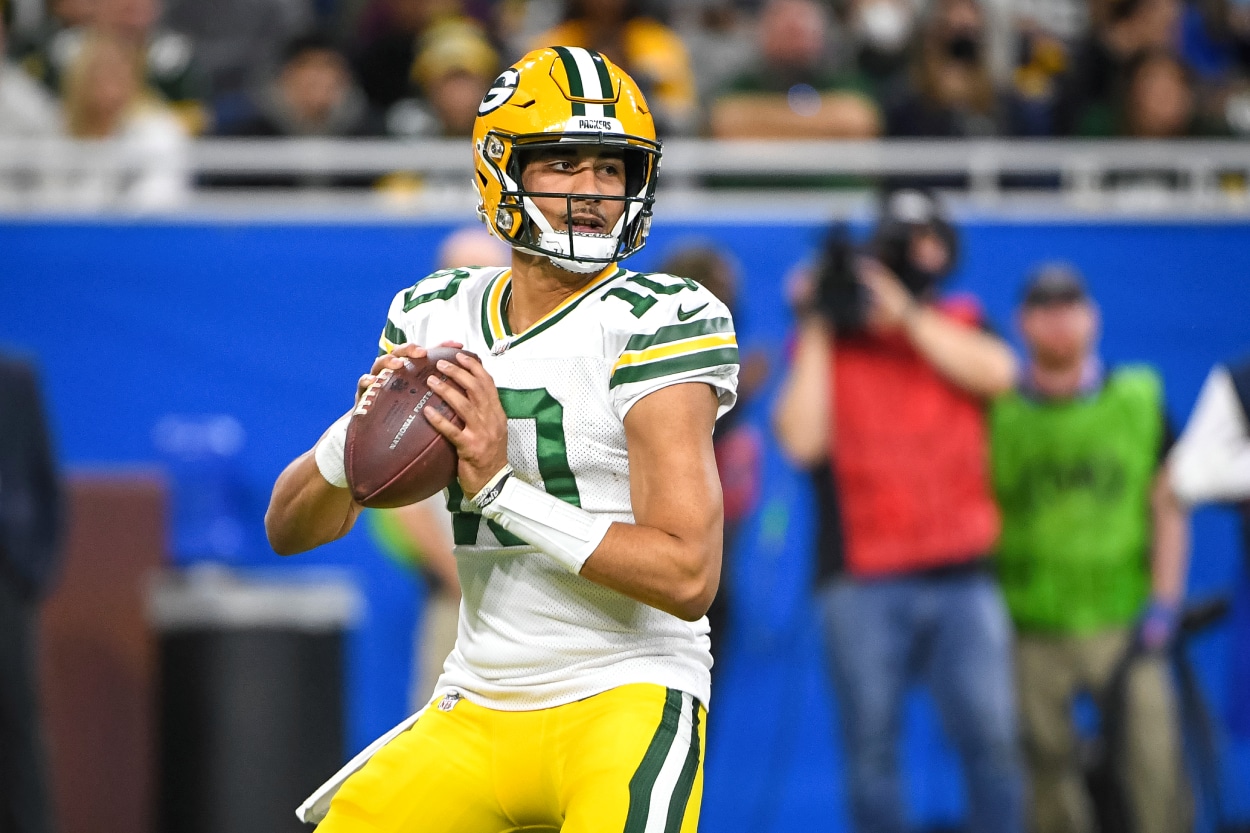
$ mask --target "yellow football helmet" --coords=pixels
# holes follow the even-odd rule
[[[496,236],[515,248],[544,256],[571,272],[590,273],[641,250],[649,233],[661,148],[656,138],[653,118],[638,86],[626,73],[596,51],[558,46],[532,51],[498,77],[479,106],[474,132],[475,185],[479,194],[478,214]],[[521,174],[527,152],[572,144],[602,145],[623,151],[626,185],[624,197],[527,192],[523,187]],[[574,198],[624,201],[625,205],[619,223],[605,235],[556,230],[533,202],[533,197],[567,198],[570,216]]]

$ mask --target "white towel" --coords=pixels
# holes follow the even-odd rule
[[[321,786],[304,801],[296,811],[298,818],[308,824],[318,824],[324,819],[328,812],[332,800],[346,780],[365,765],[376,752],[414,724],[424,712],[424,708],[409,717],[372,743],[344,766],[330,779]]]

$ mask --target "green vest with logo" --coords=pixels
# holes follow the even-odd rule
[[[1129,624],[1139,615],[1150,593],[1150,551],[1152,535],[1151,489],[1157,472],[1164,431],[1161,381],[1153,369],[1127,366],[1111,373],[1100,391],[1070,400],[1038,400],[1016,392],[995,401],[990,414],[992,482],[1002,511],[1002,529],[996,561],[1008,607],[1019,630],[1082,635]]]

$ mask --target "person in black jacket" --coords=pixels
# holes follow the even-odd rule
[[[20,359],[0,353],[0,830],[4,833],[46,833],[51,829],[50,808],[44,773],[37,691],[35,640],[39,600],[55,573],[61,515],[61,495],[34,369]]]

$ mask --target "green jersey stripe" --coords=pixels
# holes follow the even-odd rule
[[[633,274],[627,280],[638,284],[657,294],[670,295],[678,293],[682,291],[698,289],[698,284],[689,278],[678,278],[679,283],[673,284],[661,283],[641,274]]]
[[[704,335],[734,332],[730,318],[722,318],[705,319],[683,324],[665,326],[660,328],[654,334],[638,334],[631,337],[625,348],[625,352],[642,350],[656,345]]]
[[[692,723],[690,745],[670,802],[665,826],[664,833],[680,833],[681,826],[698,769],[700,756],[699,715],[698,701],[694,701],[692,711]]]
[[[496,282],[501,279],[503,273],[500,273],[488,282],[484,290],[481,303],[481,329],[488,349],[493,347],[494,342],[494,338],[492,334],[489,319],[489,304]]]
[[[644,833],[650,809],[651,795],[665,760],[676,737],[679,726],[682,701],[681,691],[668,687],[660,723],[642,760],[629,783],[630,801],[623,833]]]
[[[729,364],[736,364],[740,361],[737,347],[723,347],[686,354],[642,364],[621,367],[612,376],[608,387],[613,388],[625,384],[653,379],[668,375]]]
[[[501,322],[506,335],[510,336],[514,335],[509,322],[507,314],[507,309],[512,293],[511,282],[506,286],[501,296],[499,313]]]
[[[561,60],[567,75],[570,95],[576,98],[584,95],[584,88],[580,72],[574,57],[567,47],[558,46],[554,48]],[[586,115],[584,103],[574,101],[572,105],[572,116],[582,116]]]
[[[599,80],[603,99],[613,99],[615,92],[605,61],[601,54],[595,51],[588,51],[595,66]],[[606,104],[604,108],[604,117],[616,118],[616,104]]]
[[[454,545],[476,545],[478,530],[482,518],[480,514],[470,513],[462,511],[461,506],[464,494],[457,480],[453,480],[448,486],[446,503],[448,511],[452,514],[453,540]]]
[[[405,292],[404,297],[403,311],[407,312],[424,303],[436,300],[448,300],[454,296],[458,290],[461,283],[470,276],[468,272],[461,270],[455,270],[451,272],[453,276],[443,288],[417,295],[428,277]],[[443,272],[429,276],[432,278],[442,276],[449,273]]]
[[[394,345],[400,345],[407,342],[407,337],[388,317],[383,333],[383,338],[387,341]]]

